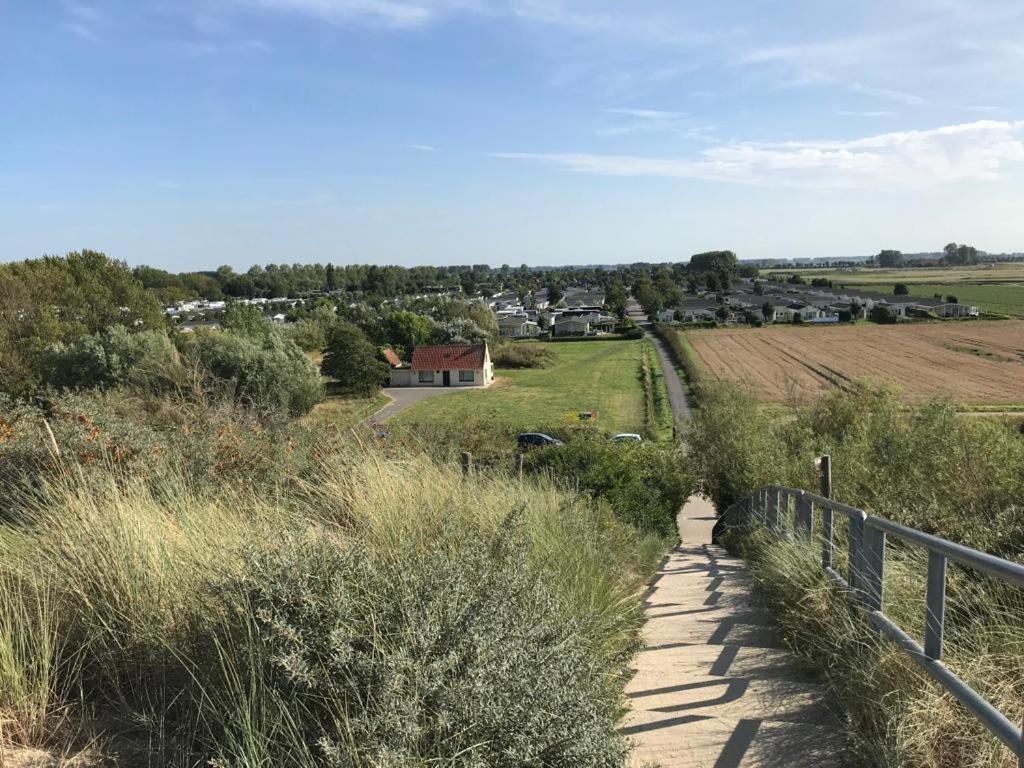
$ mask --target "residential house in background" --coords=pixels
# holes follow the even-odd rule
[[[493,368],[487,343],[474,345],[436,345],[415,347],[409,367],[391,368],[391,387],[487,387],[494,381]]]
[[[535,337],[540,334],[540,327],[538,323],[530,319],[527,314],[519,314],[503,317],[498,320],[499,335],[503,337],[514,338],[524,338]]]

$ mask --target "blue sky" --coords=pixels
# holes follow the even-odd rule
[[[128,261],[181,270],[269,262],[550,264],[680,260],[703,249],[732,248],[743,258],[855,255],[882,249],[936,250],[952,239],[993,251],[1024,250],[1024,4],[1017,0],[860,0],[856,2],[529,0],[0,0],[0,259],[9,260],[91,246]]]

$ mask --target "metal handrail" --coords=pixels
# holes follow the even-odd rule
[[[776,533],[783,533],[782,518],[792,512],[792,531],[802,540],[811,541],[815,509],[822,514],[822,568],[834,583],[861,609],[874,627],[894,641],[938,683],[955,697],[1017,756],[1019,768],[1024,768],[1024,731],[941,662],[945,619],[946,563],[953,561],[976,569],[1019,587],[1024,587],[1024,566],[873,515],[815,493],[779,485],[771,485],[759,489],[727,510],[722,520],[738,514],[747,522],[759,524]],[[928,563],[923,646],[913,639],[883,611],[885,555],[888,534],[923,548],[928,551]],[[849,518],[848,563],[848,582],[833,567],[833,513],[839,513]]]

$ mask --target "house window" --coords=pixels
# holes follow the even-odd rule
[[[473,370],[459,370],[459,382],[473,382],[475,379]]]
[[[433,383],[435,379],[434,378],[434,371],[419,371],[418,375],[418,379],[420,383]]]

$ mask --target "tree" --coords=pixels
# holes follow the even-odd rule
[[[729,310],[724,306],[720,306],[716,311],[716,315],[722,322],[726,321],[729,317]]]
[[[888,268],[898,267],[902,265],[904,259],[902,253],[897,250],[888,249],[880,251],[876,258],[877,263],[879,267]]]
[[[723,271],[734,277],[737,272],[737,259],[734,252],[727,250],[721,251],[711,251],[693,255],[689,260],[688,270],[693,273],[708,272],[718,273]]]
[[[370,397],[379,390],[388,373],[388,365],[378,358],[376,348],[362,330],[353,324],[344,322],[335,325],[330,331],[321,366],[321,372],[336,379],[336,388],[340,393],[360,397]]]
[[[262,311],[255,305],[232,302],[226,308],[220,321],[221,328],[240,335],[255,338],[262,338],[268,333],[270,326],[264,319]]]
[[[904,296],[909,294],[909,290],[907,285],[903,283],[896,283],[893,290],[893,294],[899,296]]]
[[[379,339],[380,343],[398,347],[402,350],[410,352],[416,347],[427,343],[430,336],[431,328],[429,318],[409,311],[400,310],[392,312],[385,316],[379,326]]]
[[[625,318],[628,297],[626,290],[621,280],[616,279],[611,282],[606,291],[605,298],[605,305],[612,313],[621,318]]]
[[[979,260],[978,256],[978,252],[975,247],[964,244],[949,243],[944,248],[944,262],[950,266],[960,266],[977,264]]]
[[[945,299],[947,303],[955,304],[959,303],[958,301],[958,297],[954,295],[946,295]]]
[[[774,306],[770,300],[766,300],[763,304],[761,310],[762,310],[762,314],[765,319],[770,321],[774,319]]]
[[[896,324],[898,321],[898,317],[894,311],[885,305],[879,304],[875,304],[870,311],[868,315],[868,319],[879,324]]]
[[[564,298],[564,284],[557,280],[550,280],[547,285],[549,305],[553,307],[559,304]]]
[[[753,293],[760,296],[764,294],[764,286],[763,282],[759,280],[755,280],[753,284]]]
[[[325,271],[325,280],[326,290],[329,292],[337,291],[338,285],[336,270],[333,264],[328,264]]]

